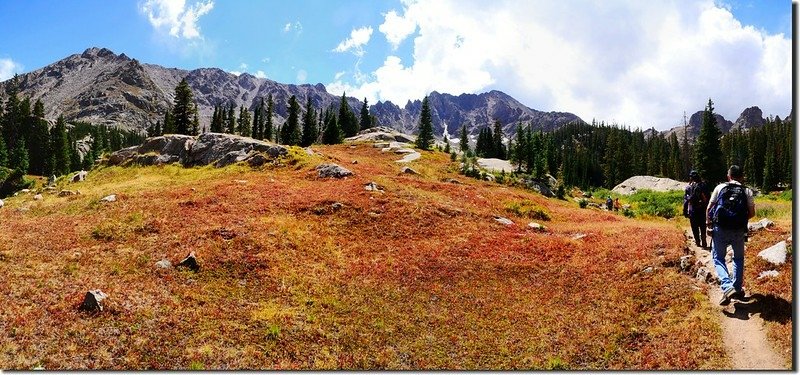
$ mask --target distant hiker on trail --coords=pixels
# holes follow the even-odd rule
[[[727,174],[728,182],[719,184],[712,192],[707,210],[707,224],[712,225],[712,256],[723,294],[720,305],[727,305],[731,298],[743,298],[745,293],[742,287],[744,270],[744,253],[748,219],[755,216],[755,208],[752,190],[742,185],[743,171],[738,165],[732,165],[729,169]],[[733,279],[731,279],[725,261],[728,245],[733,248]]]
[[[611,197],[612,196],[608,196],[606,202],[606,207],[608,211],[612,211],[613,209],[613,201]]]
[[[697,171],[692,170],[689,175],[689,183],[685,189],[683,209],[683,216],[689,218],[692,232],[695,243],[697,247],[707,248],[706,233],[706,212],[709,200],[709,196],[707,186],[702,180]]]
[[[615,198],[614,203],[614,211],[619,211],[621,207],[619,200],[619,198]]]

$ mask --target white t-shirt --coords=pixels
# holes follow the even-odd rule
[[[715,205],[719,194],[722,188],[730,184],[743,185],[735,180],[730,180],[732,181],[721,183],[716,186],[711,195],[708,206],[706,212],[708,213],[713,206]],[[748,217],[751,217],[750,214],[755,212],[755,208],[753,195],[753,191],[749,188],[745,187],[746,197],[747,195],[748,213]]]

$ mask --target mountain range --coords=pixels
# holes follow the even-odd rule
[[[192,89],[199,109],[201,126],[208,127],[215,106],[232,104],[254,110],[262,98],[272,94],[275,104],[275,123],[282,124],[287,114],[287,104],[290,96],[295,95],[302,106],[309,97],[313,106],[319,109],[338,105],[341,97],[328,93],[322,84],[285,84],[243,73],[237,76],[217,68],[204,68],[189,70],[170,68],[140,62],[123,54],[117,54],[105,48],[93,47],[31,72],[19,76],[20,95],[43,101],[47,118],[52,120],[62,114],[69,121],[81,121],[137,130],[143,130],[160,119],[173,102],[175,85],[185,78]],[[503,123],[505,134],[513,134],[518,123],[529,124],[535,129],[551,131],[566,123],[583,120],[574,114],[566,112],[544,112],[527,107],[512,97],[500,91],[494,90],[486,93],[453,95],[432,91],[428,97],[436,136],[441,135],[446,128],[451,137],[456,136],[462,124],[467,124],[470,134],[476,135],[480,128],[492,125],[496,119]],[[389,126],[406,133],[415,133],[421,109],[421,100],[408,101],[403,107],[389,101],[370,104],[370,114],[376,117],[380,125]],[[752,107],[745,110],[734,124],[718,115],[718,123],[724,133],[735,127],[744,129],[762,125],[764,121],[759,107]],[[699,131],[702,115],[700,111],[690,116],[688,133],[694,137]],[[347,97],[348,103],[357,114],[362,103],[359,98]],[[5,99],[8,80],[0,84],[0,98]],[[662,133],[677,132],[682,139],[684,129],[680,126]]]

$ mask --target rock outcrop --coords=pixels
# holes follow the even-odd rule
[[[338,179],[347,177],[353,175],[353,172],[336,164],[323,164],[316,167],[316,169],[320,178],[336,178]]]
[[[112,153],[106,161],[107,165],[157,165],[178,163],[186,167],[208,165],[212,164],[217,167],[223,167],[238,162],[247,162],[252,165],[259,165],[287,154],[288,151],[286,147],[236,135],[217,133],[205,133],[196,137],[191,136],[174,134],[148,138],[142,145],[129,147]]]
[[[613,188],[612,191],[624,195],[629,195],[634,193],[639,190],[650,190],[659,192],[663,192],[675,190],[683,190],[687,186],[685,182],[678,181],[667,178],[662,178],[650,176],[634,176],[627,179]]]

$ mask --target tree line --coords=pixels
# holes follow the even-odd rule
[[[39,99],[32,105],[29,97],[19,98],[19,77],[15,76],[7,86],[8,99],[0,105],[0,166],[17,170],[25,174],[46,176],[53,175],[64,175],[74,171],[91,168],[97,158],[104,152],[112,152],[127,146],[142,143],[144,135],[107,126],[95,126],[84,123],[67,123],[61,115],[52,127],[45,118],[44,104]],[[93,140],[91,148],[82,156],[78,149],[78,141],[84,139],[89,134]]]
[[[343,92],[338,108],[334,106],[323,109],[315,108],[309,95],[303,108],[295,95],[291,96],[286,104],[288,114],[282,125],[275,122],[275,102],[271,93],[267,98],[259,98],[253,111],[243,106],[236,107],[233,103],[215,105],[208,132],[233,134],[290,145],[309,146],[316,143],[329,144],[337,144],[342,142],[344,138],[354,136],[361,130],[377,126],[377,119],[369,114],[368,101],[364,99],[360,112],[356,114],[350,107]],[[177,134],[198,135],[202,128],[199,123],[197,106],[193,99],[194,94],[184,78],[176,87],[173,105],[165,113],[163,121],[159,120],[147,129],[148,136],[156,136],[166,134]]]
[[[471,151],[465,124],[461,129],[460,146],[467,156],[506,158],[518,167],[514,173],[530,175],[539,179],[550,173],[564,185],[583,188],[600,187],[612,188],[631,176],[642,175],[665,177],[681,181],[686,180],[690,170],[697,170],[711,185],[725,181],[728,166],[734,163],[744,167],[746,183],[766,191],[791,187],[793,166],[792,124],[777,118],[768,118],[764,126],[743,131],[737,130],[723,136],[716,123],[713,103],[710,99],[705,109],[700,134],[691,145],[685,135],[680,142],[674,132],[668,138],[657,132],[648,132],[593,121],[589,124],[581,122],[569,123],[552,132],[535,131],[529,126],[517,125],[515,136],[510,141],[506,151],[501,140],[504,136],[501,124],[496,121],[492,129],[488,126],[480,130],[475,148]]]

